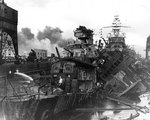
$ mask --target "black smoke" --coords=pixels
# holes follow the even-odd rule
[[[27,42],[27,41],[31,40],[30,41],[34,39],[34,34],[32,33],[30,28],[22,28],[20,32],[18,32],[18,42],[19,46],[22,45],[26,46]]]
[[[20,32],[18,32],[18,42],[19,54],[21,54],[27,51],[30,51],[32,49],[30,48],[34,48],[33,42],[35,38],[34,39],[34,34],[32,33],[30,28],[22,28]]]
[[[28,51],[35,48],[38,49],[47,49],[53,51],[51,50],[55,47],[53,46],[57,46],[61,48],[67,47],[65,46],[71,41],[73,41],[73,38],[67,38],[69,39],[63,38],[62,33],[64,32],[59,28],[58,27],[54,28],[49,26],[47,26],[43,29],[45,30],[38,31],[37,35],[34,35],[31,30],[32,29],[25,27],[27,28],[22,28],[20,32],[18,32],[18,42],[19,50],[22,51]]]
[[[21,30],[23,34],[27,39],[28,40],[30,40],[34,38],[34,34],[32,33],[30,28],[22,28]]]
[[[62,30],[59,28],[58,27],[54,28],[48,26],[47,25],[43,31],[39,31],[37,35],[37,38],[40,40],[46,39],[46,38],[50,40],[51,42],[51,44],[55,44],[62,39]]]

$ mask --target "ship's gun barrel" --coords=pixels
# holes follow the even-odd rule
[[[58,57],[59,58],[60,58],[60,54],[57,47],[55,47]]]
[[[71,56],[73,56],[73,52],[69,50],[66,48],[63,49],[65,50],[71,54]]]

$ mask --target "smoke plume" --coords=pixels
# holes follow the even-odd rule
[[[53,28],[48,26],[47,25],[43,31],[39,31],[37,35],[37,38],[40,40],[46,39],[46,38],[50,40],[51,42],[51,44],[56,44],[61,38],[62,40],[62,35],[61,34],[62,32],[63,31],[58,28]]]
[[[34,34],[32,32],[31,34],[31,29],[29,28],[22,28],[22,30],[21,28],[22,32],[27,39],[28,40],[30,40],[34,38]]]
[[[55,53],[55,49],[56,45],[59,49],[66,47],[67,43],[73,40],[74,39],[70,38],[66,39],[62,37],[62,31],[61,29],[57,27],[55,28],[48,26],[46,26],[43,31],[38,31],[37,35],[35,35],[32,33],[30,28],[22,28],[20,32],[18,32],[18,39],[19,53],[21,54],[25,51],[29,52],[32,49],[43,49],[47,50],[49,55],[52,53]]]
[[[32,33],[30,28],[22,28],[20,32],[18,34],[18,44],[21,45],[26,45],[26,43],[29,39],[30,40],[34,39],[34,34]]]
[[[73,41],[73,38],[69,38],[67,39],[62,39],[57,42],[58,46],[62,48],[66,47],[69,42]]]

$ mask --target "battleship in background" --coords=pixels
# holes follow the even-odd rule
[[[142,71],[143,69],[136,64],[136,60],[133,55],[130,49],[126,46],[125,41],[125,37],[124,33],[121,33],[120,29],[126,26],[121,26],[121,23],[118,17],[116,15],[113,23],[110,27],[112,28],[112,32],[108,34],[108,40],[107,40],[101,36],[100,40],[94,45],[93,31],[83,26],[79,26],[74,32],[74,36],[76,37],[76,40],[69,43],[64,49],[67,55],[61,58],[57,47],[56,49],[58,57],[56,61],[52,63],[51,61],[20,64],[2,64],[3,59],[6,53],[6,51],[10,52],[11,50],[14,54],[17,61],[18,59],[18,51],[17,28],[17,11],[9,7],[4,3],[5,2],[0,3],[0,8],[2,12],[0,14],[0,29],[1,33],[0,48],[0,58],[1,64],[0,68],[1,104],[0,106],[1,110],[1,116],[7,120],[48,120],[53,119],[54,116],[63,111],[66,110],[87,105],[91,103],[95,104],[103,98],[119,100],[122,99],[126,99],[131,102],[138,102],[139,95],[149,90],[149,73]]]

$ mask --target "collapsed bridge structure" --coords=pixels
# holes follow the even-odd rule
[[[108,39],[106,40],[102,35],[95,45],[93,37],[94,34],[92,30],[80,25],[74,32],[75,40],[67,44],[68,45],[64,48],[66,56],[60,57],[58,48],[55,49],[58,55],[56,61],[37,62],[22,64],[18,62],[9,64],[5,63],[12,51],[16,62],[18,59],[18,49],[17,30],[18,12],[15,10],[9,7],[3,2],[0,5],[1,12],[0,15],[0,61],[1,65],[0,68],[1,104],[0,106],[1,116],[7,120],[49,120],[62,111],[83,106],[90,104],[96,104],[104,98],[116,101],[130,106],[134,109],[139,110],[143,108],[143,107],[133,105],[133,102],[139,102],[139,96],[149,90],[150,80],[149,82],[150,75],[146,68],[134,57],[135,53],[125,44],[125,34],[120,29],[128,26],[122,26],[118,16],[116,16],[111,26],[101,28],[111,28],[112,32],[108,34]]]

